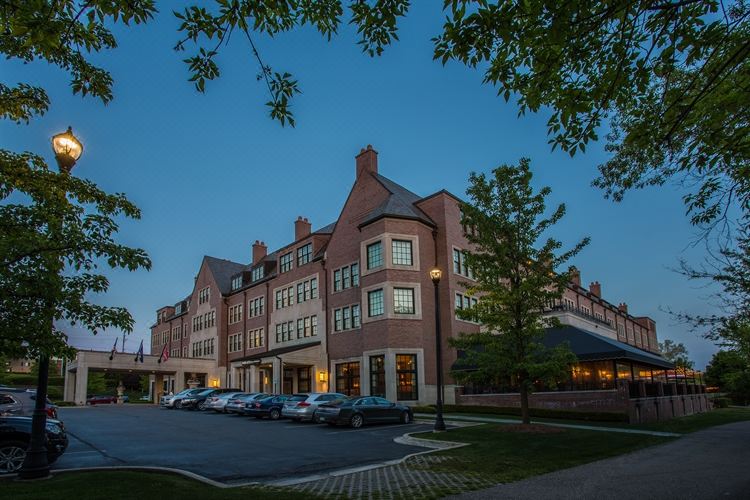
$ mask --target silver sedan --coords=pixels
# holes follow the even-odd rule
[[[303,395],[296,395],[285,402],[282,411],[282,416],[298,421],[312,421],[319,404],[331,402],[340,399],[346,398],[345,395],[338,393],[311,393]]]
[[[217,412],[223,413],[227,413],[226,406],[228,401],[238,395],[243,394],[242,392],[231,392],[227,393],[219,394],[209,397],[206,403],[206,410],[213,410]]]

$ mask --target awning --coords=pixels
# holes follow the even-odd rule
[[[542,343],[548,347],[554,347],[564,342],[568,342],[571,350],[577,357],[579,361],[600,361],[607,360],[628,361],[663,369],[674,369],[674,364],[658,355],[598,334],[567,325],[559,327],[546,329]],[[477,368],[469,364],[460,350],[458,356],[452,367],[452,371],[471,371]],[[481,350],[482,346],[477,346],[477,350]]]

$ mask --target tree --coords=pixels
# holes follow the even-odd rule
[[[747,361],[735,351],[721,350],[714,354],[706,368],[705,375],[707,385],[718,387],[721,391],[725,392],[729,390],[730,378],[735,373],[748,369]]]
[[[462,205],[463,215],[462,222],[469,230],[466,235],[473,248],[466,252],[466,261],[476,280],[466,284],[468,294],[479,297],[477,307],[458,311],[461,317],[478,321],[482,326],[481,333],[463,334],[450,341],[453,346],[465,352],[467,364],[476,366],[476,371],[453,373],[458,380],[511,381],[519,389],[523,422],[529,424],[528,396],[535,380],[556,381],[569,376],[569,365],[577,359],[565,344],[549,349],[542,344],[545,326],[554,325],[554,319],[544,317],[544,308],[560,298],[569,279],[568,272],[555,272],[559,267],[579,252],[590,240],[585,238],[568,251],[560,252],[562,244],[551,236],[541,241],[545,233],[565,215],[565,206],[561,204],[550,216],[545,217],[545,198],[552,192],[547,186],[534,194],[531,184],[532,175],[528,159],[522,159],[518,166],[503,165],[493,170],[491,176],[473,173],[469,177],[470,186],[467,191],[471,201]]]
[[[683,343],[676,343],[669,339],[665,339],[664,342],[659,342],[659,348],[662,355],[666,360],[675,364],[676,368],[683,370],[692,369],[695,364],[689,358],[687,349]]]

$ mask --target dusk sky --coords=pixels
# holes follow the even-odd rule
[[[92,98],[72,95],[66,72],[42,63],[0,62],[4,83],[24,82],[45,87],[51,100],[50,112],[26,126],[0,121],[3,148],[41,153],[53,164],[49,138],[71,125],[86,149],[73,174],[92,180],[107,192],[123,192],[143,210],[142,221],[123,221],[119,241],[145,249],[154,261],[151,272],[109,272],[110,292],[94,299],[103,304],[126,306],[135,317],[135,328],[125,347],[132,352],[143,338],[147,351],[156,309],[190,294],[203,254],[248,263],[254,239],[264,240],[271,251],[293,240],[293,221],[302,214],[316,229],[336,220],[355,178],[354,156],[369,143],[379,152],[380,173],[423,196],[444,188],[463,197],[469,173],[531,157],[535,186],[551,186],[550,206],[565,201],[569,213],[553,232],[568,246],[589,235],[592,243],[572,262],[581,269],[583,285],[599,280],[605,300],[627,303],[632,314],[655,319],[658,338],[685,343],[698,368],[705,367],[716,347],[674,320],[665,310],[711,313],[707,290],[672,271],[681,257],[697,264],[704,253],[701,246],[691,247],[696,232],[686,220],[680,192],[674,185],[629,193],[621,204],[604,199],[602,191],[590,186],[597,173],[596,166],[607,158],[602,143],[592,144],[585,154],[573,157],[550,149],[546,132],[547,111],[518,118],[516,104],[497,97],[494,89],[482,84],[482,73],[456,64],[445,66],[433,61],[431,37],[441,30],[442,15],[435,2],[417,2],[401,25],[400,41],[375,60],[361,53],[354,30],[346,25],[330,44],[309,28],[273,38],[258,37],[256,42],[266,63],[297,78],[303,93],[293,100],[297,128],[284,127],[267,117],[265,86],[255,80],[258,68],[245,39],[236,35],[218,58],[223,77],[208,84],[205,96],[195,92],[182,59],[193,53],[174,53],[178,24],[168,7],[146,26],[116,29],[119,48],[91,57],[113,74],[115,99],[107,106]],[[111,330],[93,337],[88,331],[71,330],[71,342],[75,347],[108,350],[119,333]]]

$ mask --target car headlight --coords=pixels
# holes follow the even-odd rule
[[[52,434],[60,434],[62,433],[62,429],[58,424],[51,422],[47,422],[46,425],[46,431]]]

